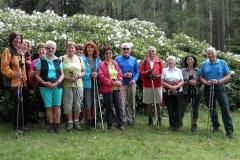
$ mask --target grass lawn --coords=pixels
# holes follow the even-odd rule
[[[211,138],[206,139],[207,118],[208,114],[207,109],[201,109],[198,125],[198,132],[194,133],[190,132],[190,113],[187,113],[184,120],[184,126],[182,127],[180,132],[171,131],[167,130],[169,126],[167,117],[163,117],[163,125],[158,131],[157,126],[147,127],[148,117],[144,115],[137,115],[137,124],[133,127],[126,126],[126,131],[121,131],[116,128],[112,131],[106,130],[103,132],[99,121],[99,129],[95,130],[93,128],[91,133],[86,132],[88,131],[79,132],[75,130],[69,132],[65,130],[66,125],[62,123],[62,134],[52,134],[46,133],[46,130],[38,130],[35,125],[28,126],[31,130],[30,132],[26,132],[24,136],[21,136],[17,139],[11,128],[12,128],[11,124],[0,124],[0,155],[1,159],[17,160],[48,159],[54,159],[72,160],[76,159],[97,160],[105,159],[110,160],[116,159],[125,160],[144,160],[167,159],[187,159],[196,160],[200,159],[207,160],[217,160],[240,159],[239,144],[239,138],[240,120],[239,111],[232,113],[234,128],[235,126],[234,138],[230,139],[226,137],[224,128],[221,124],[220,132],[213,134]],[[220,123],[222,124],[222,120],[220,118]]]

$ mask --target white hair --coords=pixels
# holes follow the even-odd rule
[[[173,60],[176,64],[176,60],[177,61],[175,56],[168,56],[166,60],[167,62],[169,59],[173,59]]]
[[[122,49],[125,45],[126,46],[131,49],[131,44],[129,43],[123,43],[121,47]]]
[[[55,42],[51,40],[47,40],[49,41],[46,41],[45,46],[46,46],[50,44],[54,46],[56,48],[57,47]]]
[[[29,40],[25,39],[24,38],[22,43],[27,43],[29,47],[29,50],[31,50],[31,46],[32,48],[31,43]]]
[[[206,49],[206,52],[210,51],[214,51],[212,52],[217,53],[215,48],[214,47],[210,47]]]
[[[152,49],[156,52],[156,48],[154,46],[150,46],[148,49],[148,52],[151,48]]]

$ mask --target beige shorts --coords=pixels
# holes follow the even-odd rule
[[[147,104],[151,104],[154,103],[154,95],[155,93],[155,100],[157,104],[161,104],[162,100],[162,87],[154,88],[154,94],[153,93],[153,89],[151,88],[145,88],[144,86],[143,91],[143,103]]]
[[[76,113],[80,113],[81,111],[81,109],[78,97],[76,91],[77,90],[73,87],[67,87],[63,88],[63,102],[64,114],[68,114],[73,111]],[[78,88],[80,95],[82,101],[83,98],[83,87],[78,87]]]

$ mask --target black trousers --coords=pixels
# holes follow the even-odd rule
[[[23,127],[24,119],[24,113],[25,113],[23,105],[23,94],[24,96],[26,89],[25,91],[25,87],[19,87],[21,88],[15,87],[11,87],[7,88],[7,89],[14,104],[13,105],[13,110],[12,114],[13,120],[12,118],[13,122],[12,120],[13,125],[13,129],[21,129]]]
[[[197,94],[194,96],[193,103],[194,103],[193,106],[193,119],[198,119],[199,113],[198,115],[198,110],[201,97],[201,94]],[[191,95],[189,94],[183,94],[183,102],[181,112],[181,117],[183,118],[186,111],[186,109],[189,103],[191,103]]]
[[[163,97],[166,105],[168,109],[169,119],[169,121],[170,127],[179,128],[180,128],[181,124],[181,114],[182,98],[182,92],[177,92],[177,95],[169,95],[165,92],[163,92]]]
[[[44,102],[40,93],[40,91],[37,87],[35,90],[35,92],[38,105],[38,112],[45,112],[46,110],[44,103]]]
[[[122,104],[122,99],[119,90],[113,90],[113,92],[111,93],[103,93],[104,103],[105,101],[106,114],[106,118],[108,126],[109,127],[111,127],[113,124],[113,119],[114,115],[112,109],[112,107],[113,103],[115,108],[116,114],[116,115],[117,124],[119,127],[124,125],[123,109]]]

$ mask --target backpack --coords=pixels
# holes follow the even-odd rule
[[[0,57],[0,89],[4,89],[5,87],[4,86],[3,75],[1,69],[1,55]],[[10,51],[11,55],[11,60],[13,56],[13,55]],[[11,67],[11,62],[10,64],[10,69]]]

